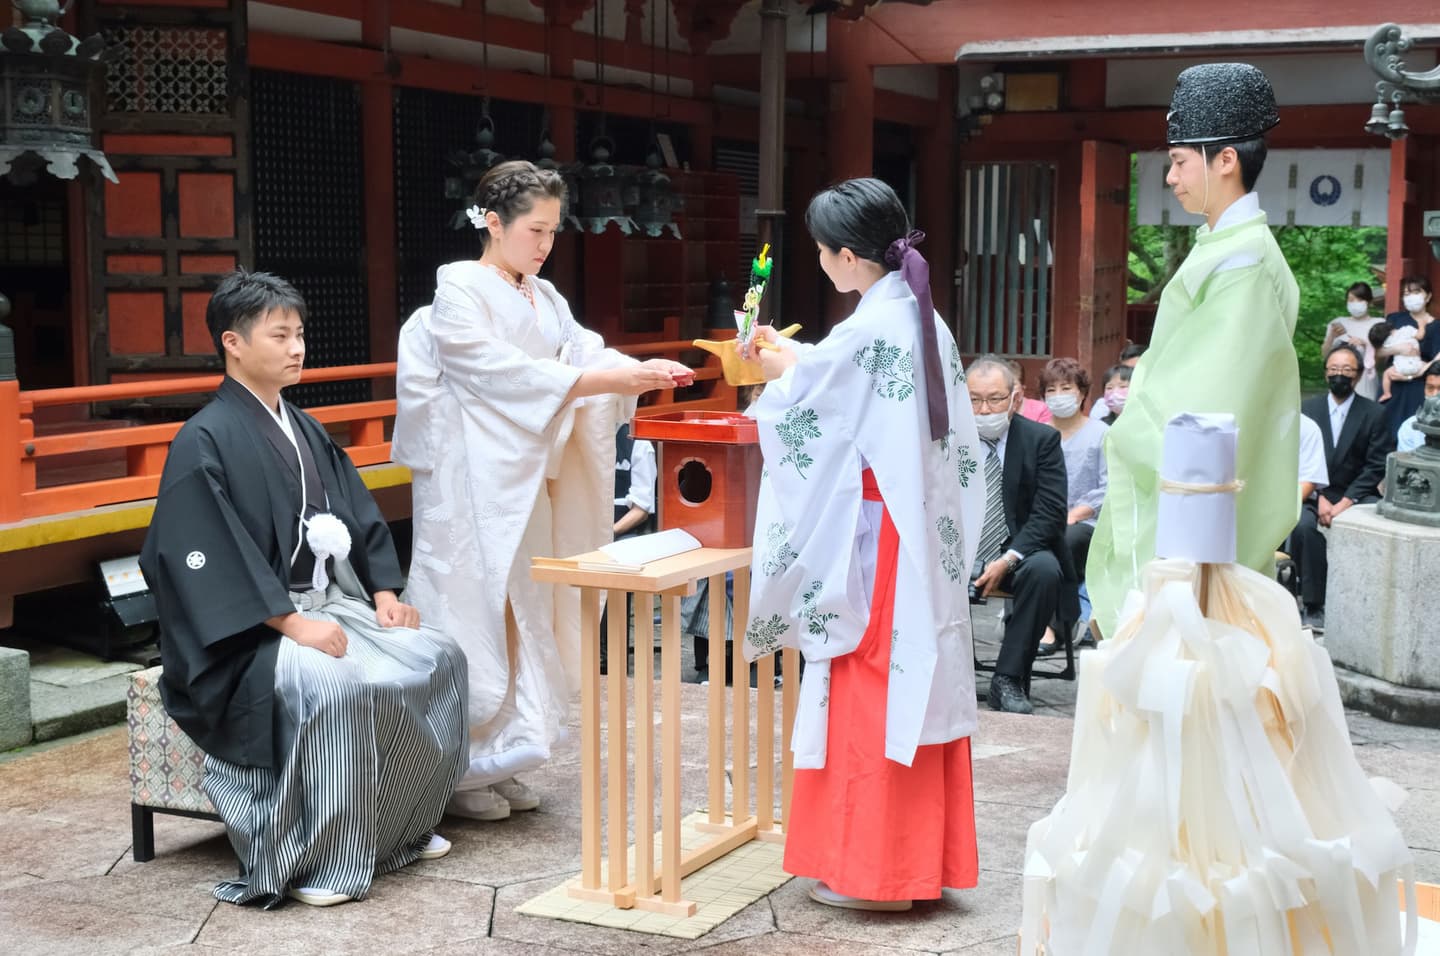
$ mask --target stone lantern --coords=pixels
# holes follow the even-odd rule
[[[1377,506],[1380,515],[1396,520],[1440,528],[1440,396],[1432,396],[1424,401],[1417,413],[1415,426],[1425,437],[1425,444],[1414,451],[1393,453],[1388,457],[1384,500]]]

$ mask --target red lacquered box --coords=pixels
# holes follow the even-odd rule
[[[682,528],[696,537],[703,546],[726,549],[751,547],[762,463],[756,421],[738,413],[710,411],[685,411],[633,419],[631,436],[657,443],[659,498],[659,529]]]

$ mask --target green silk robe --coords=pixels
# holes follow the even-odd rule
[[[1298,366],[1292,340],[1297,318],[1298,287],[1262,213],[1214,232],[1200,226],[1194,248],[1162,294],[1150,346],[1135,369],[1125,410],[1109,431],[1105,443],[1109,483],[1089,553],[1085,579],[1101,634],[1113,635],[1125,596],[1139,585],[1140,569],[1154,557],[1162,435],[1167,422],[1178,413],[1231,413],[1238,425],[1237,477],[1245,483],[1237,502],[1237,562],[1272,575],[1275,551],[1298,521]],[[1253,261],[1238,268],[1218,268],[1233,256]]]

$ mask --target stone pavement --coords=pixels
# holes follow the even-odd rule
[[[142,865],[131,861],[126,733],[118,727],[23,751],[0,763],[0,935],[6,955],[143,953],[463,953],[535,956],[546,953],[667,954],[705,950],[717,955],[942,953],[1011,956],[1020,915],[1020,876],[1026,831],[1063,793],[1069,751],[1074,684],[1036,680],[1037,717],[982,713],[975,745],[975,796],[982,871],[977,889],[953,892],[901,914],[868,914],[823,908],[807,899],[805,880],[792,880],[698,940],[688,941],[517,915],[514,907],[574,875],[579,867],[579,766],[574,744],[562,746],[549,766],[527,779],[543,794],[542,809],[497,824],[447,819],[442,830],[456,844],[451,856],[380,878],[366,901],[320,911],[293,904],[270,913],[218,903],[209,894],[216,881],[234,873],[234,860],[219,824],[156,815],[156,860]],[[1420,880],[1440,882],[1440,827],[1432,810],[1440,789],[1440,731],[1392,725],[1353,712],[1348,716],[1359,759],[1368,772],[1389,777],[1411,792],[1398,820],[1416,855]],[[684,800],[687,810],[704,802],[705,690],[690,684],[683,689]],[[982,659],[993,656],[994,624],[982,608],[977,623]]]

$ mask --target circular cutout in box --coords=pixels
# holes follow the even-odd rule
[[[698,505],[708,500],[711,494],[713,482],[711,473],[707,466],[700,459],[689,459],[677,471],[677,483],[681,499],[689,504]]]

